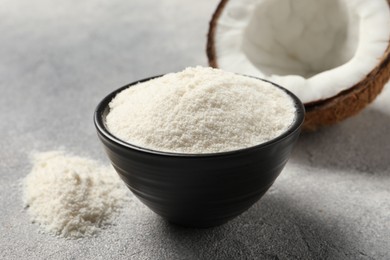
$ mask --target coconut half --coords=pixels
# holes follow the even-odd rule
[[[266,79],[281,85],[296,94],[306,106],[305,130],[314,130],[321,126],[333,124],[357,113],[376,97],[390,78],[390,50],[389,46],[390,30],[390,0],[226,0],[221,0],[211,20],[208,36],[207,51],[210,66]]]

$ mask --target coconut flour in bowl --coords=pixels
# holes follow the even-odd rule
[[[106,118],[107,127],[112,134],[124,141],[134,145],[149,149],[167,152],[192,154],[225,152],[254,146],[268,141],[286,132],[295,120],[296,109],[293,101],[284,90],[262,80],[235,74],[217,69],[201,67],[192,67],[178,73],[172,73],[134,85],[120,92],[109,104],[110,110]]]

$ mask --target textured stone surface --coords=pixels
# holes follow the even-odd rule
[[[218,1],[156,1],[97,1],[3,0],[0,4],[0,134],[0,259],[390,259],[390,137],[390,85],[386,88],[376,102],[359,115],[333,127],[302,136],[288,165],[265,197],[241,216],[225,225],[211,229],[187,229],[170,225],[134,199],[118,218],[114,225],[101,232],[97,237],[78,240],[66,240],[39,233],[39,228],[29,222],[28,216],[23,209],[18,181],[30,171],[28,156],[33,151],[45,151],[62,147],[71,152],[108,162],[98,141],[92,121],[92,114],[99,100],[113,90],[129,82],[149,76],[180,70],[189,65],[206,65],[205,45],[208,22]]]

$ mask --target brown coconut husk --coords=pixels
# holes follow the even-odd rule
[[[335,124],[358,113],[376,98],[390,78],[390,42],[386,51],[378,62],[377,66],[360,81],[356,84],[334,96],[330,98],[304,104],[305,106],[306,112],[303,130],[312,131],[324,126]],[[218,64],[215,47],[215,33],[217,28],[216,24],[228,0],[221,0],[216,10],[213,15],[209,25],[209,30],[207,39],[207,45],[206,50],[210,67],[218,68]],[[388,0],[389,5],[390,7],[390,0]]]

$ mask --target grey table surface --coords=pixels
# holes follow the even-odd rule
[[[76,154],[91,157],[108,164],[101,145],[98,141],[92,121],[93,110],[101,98],[113,90],[129,82],[153,75],[177,71],[192,65],[207,65],[205,46],[208,22],[217,4],[215,0],[184,1],[174,0],[102,1],[1,0],[0,5],[0,134],[0,259],[390,259],[390,87],[386,87],[378,99],[360,114],[340,124],[309,134],[302,135],[287,166],[268,193],[248,211],[225,225],[210,229],[188,229],[170,225],[135,199],[120,214],[114,224],[94,237],[77,240],[67,240],[40,233],[38,226],[31,223],[22,205],[19,182],[30,170],[29,154],[33,151],[44,151],[62,148]]]

